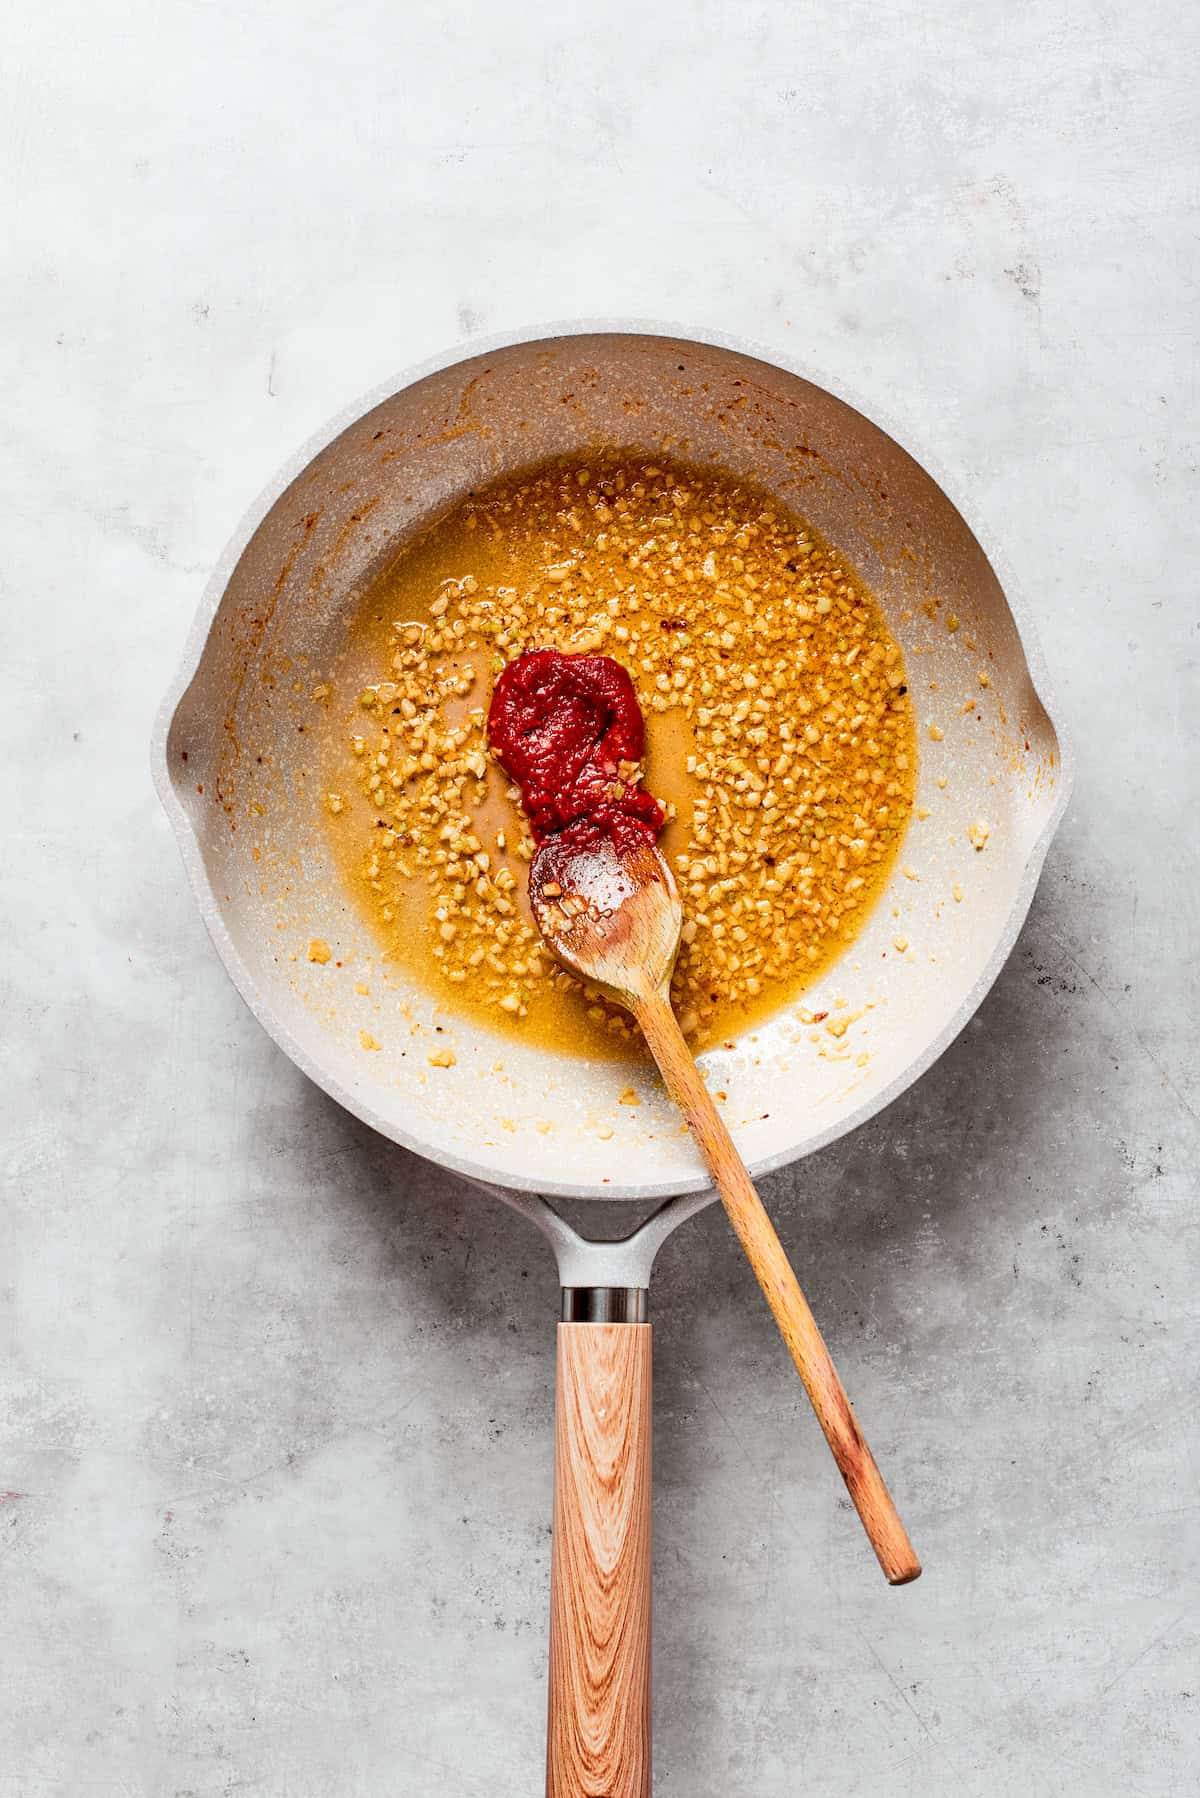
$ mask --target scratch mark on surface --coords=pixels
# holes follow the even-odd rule
[[[1118,1672],[1097,1694],[1098,1700],[1106,1697],[1138,1664],[1167,1638],[1191,1613],[1196,1607],[1189,1605],[1167,1625],[1153,1636]]]
[[[329,1449],[362,1433],[357,1427],[327,1437],[304,1450],[290,1450],[282,1457],[246,1475],[232,1475],[227,1478],[215,1480],[211,1485],[156,1499],[147,1508],[156,1511],[175,1508],[186,1503],[199,1502],[235,1495],[282,1472],[293,1472]],[[424,1387],[413,1392],[387,1421],[392,1426],[422,1398],[428,1396],[429,1388]]]
[[[1046,932],[1057,945],[1065,958],[1089,983],[1101,997],[1112,1012],[1128,1030],[1129,1036],[1159,1073],[1164,1083],[1179,1105],[1194,1122],[1200,1124],[1200,1116],[1177,1085],[1172,1075],[1143,1040],[1136,1027],[1126,1022],[1118,1002],[1100,983],[1088,968],[1081,962],[1051,929]]]
[[[878,1332],[883,1333],[883,1327],[880,1319],[872,1303],[864,1297],[846,1272],[842,1270],[840,1276],[844,1284],[850,1292],[863,1315],[875,1328]]]
[[[861,1629],[855,1628],[854,1633],[883,1674],[915,1721],[922,1736],[929,1746],[944,1762],[959,1781],[963,1779],[962,1769],[958,1767],[943,1743],[938,1740],[929,1724],[914,1704],[909,1694],[900,1683],[869,1638]]]
[[[695,1369],[694,1364],[687,1364],[699,1388],[709,1402],[740,1451],[749,1458],[750,1451],[740,1438],[708,1387]]]

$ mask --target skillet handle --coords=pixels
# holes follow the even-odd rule
[[[649,1798],[651,1790],[651,1326],[642,1322],[565,1322],[558,1325],[555,1476],[551,1594],[546,1798],[583,1798],[583,1794],[604,1794],[606,1798]]]

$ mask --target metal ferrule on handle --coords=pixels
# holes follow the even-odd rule
[[[562,1292],[561,1322],[568,1323],[645,1324],[648,1320],[648,1290],[640,1287],[595,1286],[591,1287],[563,1287]]]

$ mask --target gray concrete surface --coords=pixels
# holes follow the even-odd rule
[[[53,4],[10,18],[4,55],[2,441],[4,1203],[0,1218],[0,1798],[530,1794],[540,1788],[555,1282],[542,1244],[504,1213],[371,1136],[297,1077],[243,1011],[200,931],[146,773],[147,730],[206,573],[246,502],[291,449],[352,395],[455,339],[571,314],[670,315],[760,338],[875,397],[955,470],[1032,595],[1082,767],[1077,797],[1019,947],[975,1025],[919,1087],[854,1139],[769,1182],[767,1194],[927,1562],[919,1586],[882,1587],[723,1217],[707,1214],[668,1246],[657,1283],[657,1792],[887,1798],[1190,1798],[1200,1780],[1200,1653],[1196,1211],[1197,1079],[1197,10],[1189,4],[875,5],[497,8]]]

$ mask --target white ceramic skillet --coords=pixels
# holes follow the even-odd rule
[[[380,1132],[487,1189],[536,1221],[556,1249],[565,1298],[560,1328],[547,1791],[559,1798],[642,1798],[650,1789],[650,1366],[646,1295],[654,1255],[665,1234],[713,1197],[693,1144],[649,1071],[637,1075],[641,1104],[620,1104],[630,1067],[560,1058],[455,1017],[397,969],[380,970],[378,948],[334,876],[322,816],[312,689],[332,667],[364,588],[404,541],[485,481],[557,454],[615,447],[712,464],[753,477],[808,519],[849,558],[879,599],[904,652],[919,725],[918,808],[891,884],[854,944],[802,999],[704,1061],[746,1162],[761,1174],[828,1144],[882,1108],[932,1063],[973,1014],[1013,946],[1070,789],[1071,767],[1047,708],[1047,687],[1028,618],[940,482],[865,414],[804,376],[729,340],[649,325],[559,325],[536,339],[498,339],[421,367],[343,416],[297,455],[252,509],[213,574],[154,735],[154,774],[208,929],[240,993],[282,1049],[327,1092]],[[589,1243],[546,1203],[554,1197],[660,1201],[646,1224],[622,1243]],[[305,953],[314,934],[330,942],[334,959],[318,966]],[[453,1067],[430,1067],[434,1044],[454,1051]]]

